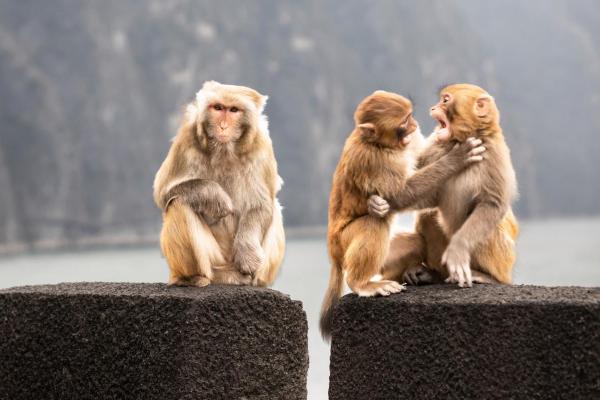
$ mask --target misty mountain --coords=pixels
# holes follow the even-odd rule
[[[136,241],[156,237],[160,224],[160,213],[151,200],[152,178],[165,156],[183,108],[206,79],[250,86],[271,97],[266,108],[280,172],[285,182],[281,195],[287,226],[326,224],[327,200],[332,175],[344,141],[352,128],[352,111],[361,98],[380,88],[412,96],[424,133],[433,129],[426,110],[437,100],[437,89],[445,83],[464,81],[482,85],[496,98],[520,183],[521,198],[515,209],[521,218],[600,213],[600,180],[595,176],[600,145],[595,138],[600,127],[600,27],[600,3],[593,1],[418,1],[230,1],[210,2],[186,0],[117,1],[96,2],[0,0],[0,245],[34,244],[46,246],[85,239]]]

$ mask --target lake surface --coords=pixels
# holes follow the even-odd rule
[[[600,286],[600,217],[562,220],[528,221],[521,224],[521,235],[518,241],[518,259],[514,275],[514,283],[556,286],[574,285],[579,286]],[[157,282],[167,282],[167,266],[158,248],[135,249],[25,255],[0,259],[0,288],[25,285],[77,281]],[[324,238],[288,240],[286,258],[279,277],[273,287],[303,302],[308,317],[310,364],[308,380],[309,400],[327,399],[329,348],[321,339],[318,330],[318,315],[323,294],[328,280],[329,266]]]

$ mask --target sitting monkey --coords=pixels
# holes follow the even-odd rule
[[[322,307],[320,325],[321,331],[326,340],[330,335],[332,324],[332,310],[341,295],[344,277],[351,290],[361,296],[387,295],[401,291],[404,287],[392,280],[373,281],[373,276],[381,272],[388,253],[390,228],[392,213],[382,218],[369,215],[367,203],[370,195],[377,194],[389,200],[394,210],[431,207],[433,196],[445,181],[471,164],[482,160],[483,149],[479,140],[466,141],[424,168],[414,172],[413,168],[423,138],[412,114],[412,103],[401,95],[377,90],[358,105],[354,117],[356,126],[346,142],[334,175],[329,202],[328,247],[331,263],[330,281]]]
[[[515,174],[499,122],[499,113],[492,96],[478,86],[467,84],[455,84],[442,89],[439,102],[430,109],[430,116],[439,122],[417,162],[417,168],[425,168],[447,154],[455,144],[474,138],[481,139],[486,147],[485,161],[454,176],[445,182],[436,192],[431,206],[438,208],[418,213],[415,233],[401,233],[392,239],[390,251],[383,276],[387,279],[414,284],[432,283],[444,279],[463,287],[478,283],[512,283],[511,273],[515,260],[515,241],[518,234],[518,224],[510,206],[517,194]],[[379,196],[373,196],[369,201],[370,213],[384,217],[389,209],[387,202]]]
[[[262,114],[267,98],[251,88],[210,82],[205,83],[193,102],[188,105],[180,127],[167,156],[156,175],[154,183],[154,200],[163,213],[163,226],[160,238],[161,247],[170,269],[169,284],[203,286],[214,283],[268,285],[273,282],[283,258],[285,241],[280,204],[275,196],[283,183],[277,172],[277,165],[268,131],[266,117]]]

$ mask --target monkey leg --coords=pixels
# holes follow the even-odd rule
[[[402,232],[395,235],[390,242],[388,255],[385,261],[382,273],[383,279],[396,281],[401,283],[404,282],[404,275],[407,270],[417,266],[421,266],[424,261],[425,255],[425,244],[421,235],[417,233]]]
[[[273,217],[271,224],[265,235],[262,245],[266,255],[264,266],[260,268],[257,274],[256,284],[259,286],[268,286],[272,284],[277,275],[280,266],[284,258],[285,246],[285,236],[281,209],[282,208],[277,198],[275,201]]]
[[[477,271],[484,274],[483,277],[473,275],[473,281],[479,283],[486,283],[497,282],[505,284],[512,284],[512,270],[516,260],[515,245],[513,239],[509,234],[499,227],[493,233],[491,237],[482,244],[476,248],[472,255],[472,271]],[[486,281],[486,275],[491,278],[491,282]]]
[[[417,217],[416,226],[416,231],[420,234],[424,241],[425,246],[424,259],[424,263],[426,267],[433,271],[436,276],[435,281],[443,282],[448,277],[448,273],[445,267],[442,263],[442,256],[448,245],[449,241],[439,222],[438,211],[434,209],[420,212]]]
[[[384,220],[370,216],[365,216],[355,220],[346,227],[341,235],[342,246],[346,249],[344,254],[343,267],[346,273],[346,281],[351,290],[360,296],[388,295],[399,292],[405,288],[397,282],[390,280],[372,281],[373,276],[381,272],[389,250],[389,224]]]
[[[196,215],[187,205],[176,200],[169,207],[163,218],[163,226],[160,238],[161,248],[169,266],[170,271],[169,278],[169,285],[180,285],[205,286],[211,283],[245,284],[250,282],[249,277],[243,275],[229,265],[223,255],[217,240],[204,220]]]

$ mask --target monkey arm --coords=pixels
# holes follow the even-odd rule
[[[508,210],[508,205],[501,202],[493,201],[486,201],[477,204],[468,218],[457,232],[452,236],[449,247],[455,247],[460,248],[470,253],[479,245],[487,239],[496,227]]]
[[[180,199],[192,208],[196,214],[201,215],[210,219],[209,223],[214,222],[233,212],[233,207],[231,199],[222,187],[217,182],[204,179],[191,179],[175,185],[166,192],[162,201],[164,205],[164,211],[166,211],[171,203],[176,199]]]
[[[438,202],[437,198],[438,190],[444,182],[462,168],[462,164],[457,162],[450,156],[444,156],[439,160],[416,171],[412,176],[408,178],[402,189],[397,193],[391,195],[388,200],[392,208],[398,211],[405,210],[409,208],[418,209],[436,207]]]
[[[254,275],[259,268],[263,265],[266,257],[264,250],[262,246],[263,239],[272,222],[274,209],[273,200],[270,199],[260,204],[249,209],[240,215],[238,227],[233,244],[233,258],[234,263],[241,272],[247,274]]]
[[[440,187],[446,180],[472,163],[481,161],[483,159],[480,154],[484,152],[485,148],[481,146],[481,140],[475,139],[469,139],[463,143],[457,144],[446,154],[430,164],[420,169],[407,179],[405,185],[396,193],[389,197],[388,201],[394,209],[398,211],[410,208],[416,209],[429,208],[437,206],[437,194]]]
[[[262,244],[262,240],[271,224],[273,215],[273,204],[264,204],[250,209],[240,216],[237,233],[236,234],[236,241],[244,241],[251,240]]]

